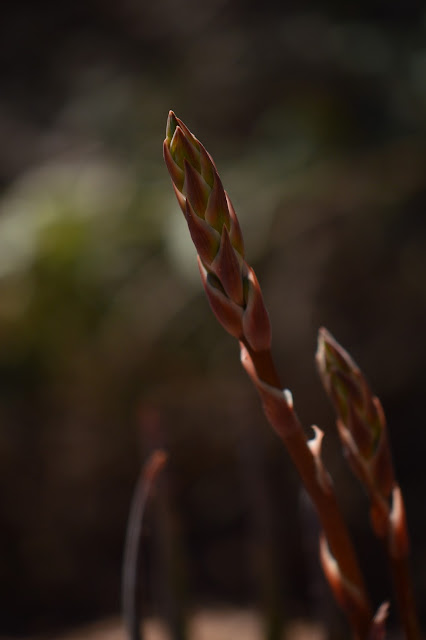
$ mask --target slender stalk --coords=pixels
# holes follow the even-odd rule
[[[389,552],[389,560],[400,617],[405,633],[406,640],[421,640],[421,633],[418,621],[413,588],[408,563],[408,557],[393,557]]]
[[[153,452],[142,469],[135,489],[132,501],[126,534],[125,549],[123,564],[122,587],[122,604],[123,618],[128,632],[129,640],[142,640],[141,621],[141,606],[139,596],[139,563],[141,551],[141,533],[148,503],[150,499],[154,485],[158,475],[166,463],[166,455],[163,450],[158,449]]]
[[[286,447],[289,454],[316,509],[326,537],[331,553],[344,577],[351,585],[355,586],[360,596],[358,607],[346,607],[348,616],[355,631],[355,638],[366,638],[371,624],[372,615],[364,582],[346,524],[343,518],[334,493],[330,485],[324,488],[313,453],[309,446],[301,424],[295,413],[292,411],[288,426],[283,424],[281,429],[276,429]],[[244,345],[249,353],[259,379],[281,391],[282,386],[270,352],[255,353],[249,346]]]
[[[404,631],[406,640],[421,640],[421,632],[419,624],[412,580],[409,565],[410,544],[403,497],[400,487],[395,483],[392,494],[392,508],[388,510],[387,525],[385,535],[379,536],[387,552],[388,560],[393,582],[399,614]]]
[[[278,389],[282,389],[283,388],[271,354],[270,350],[259,352],[255,352],[250,346],[247,341],[243,339],[242,342],[249,353],[259,379],[269,385]]]

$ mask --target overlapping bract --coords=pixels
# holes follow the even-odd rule
[[[269,320],[258,281],[253,270],[244,260],[244,244],[239,224],[231,202],[223,187],[215,165],[210,155],[179,118],[171,111],[168,118],[164,146],[164,158],[172,180],[176,196],[186,219],[190,233],[198,254],[198,261],[203,284],[212,309],[219,321],[230,334],[244,342],[255,352],[269,350],[271,341],[271,332]]]
[[[383,537],[389,532],[390,502],[393,495],[393,501],[398,500],[387,432],[385,416],[379,399],[373,395],[363,374],[347,352],[342,348],[326,329],[322,328],[319,333],[318,348],[316,358],[319,371],[323,384],[336,410],[338,431],[349,462],[354,472],[365,486],[370,496],[372,524],[377,535]]]

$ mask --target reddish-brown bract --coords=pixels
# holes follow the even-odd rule
[[[255,352],[269,350],[271,342],[271,333],[269,320],[258,281],[253,270],[244,260],[244,245],[241,230],[231,202],[224,189],[213,160],[203,146],[180,120],[170,111],[164,144],[164,158],[171,177],[179,204],[185,216],[191,237],[198,253],[200,270],[203,284],[212,309],[218,320],[231,335],[246,342]]]

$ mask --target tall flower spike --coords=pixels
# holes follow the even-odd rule
[[[395,478],[388,438],[385,416],[379,399],[373,395],[363,374],[347,352],[342,348],[326,329],[322,328],[319,333],[318,346],[316,358],[320,376],[337,414],[337,427],[348,461],[354,472],[366,489],[370,502],[370,517],[373,531],[385,546],[393,578],[400,614],[407,640],[419,640],[420,636],[413,590],[408,568],[409,540],[402,494]],[[379,619],[375,636],[372,630],[371,638],[381,638],[384,631]]]
[[[244,260],[244,245],[240,227],[230,200],[224,189],[213,160],[203,146],[174,114],[170,111],[164,144],[164,156],[180,207],[186,218],[191,236],[197,251],[201,279],[211,307],[218,320],[229,333],[240,341],[241,361],[259,394],[266,417],[286,446],[307,490],[317,509],[324,531],[334,566],[338,568],[340,601],[350,621],[357,640],[365,640],[372,621],[368,597],[348,531],[339,509],[330,479],[321,460],[321,433],[315,428],[315,438],[308,443],[302,426],[295,412],[290,391],[283,390],[271,354],[271,329],[260,286],[253,270]]]
[[[170,174],[179,204],[185,216],[191,236],[199,257],[201,277],[210,305],[218,320],[230,334],[247,343],[253,351],[265,351],[271,346],[271,332],[269,318],[254,271],[245,263],[243,240],[239,224],[231,202],[224,189],[213,160],[204,147],[174,113],[170,111],[167,123],[166,136],[163,147],[165,162]]]

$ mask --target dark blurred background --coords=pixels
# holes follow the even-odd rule
[[[145,610],[167,616],[177,630],[190,606],[255,606],[264,611],[270,630],[295,617],[316,618],[337,629],[342,624],[316,562],[317,524],[282,445],[266,425],[256,396],[240,366],[237,345],[213,319],[199,283],[195,255],[161,158],[167,112],[172,107],[211,152],[240,217],[249,260],[256,269],[272,320],[277,365],[306,427],[315,422],[326,431],[325,454],[367,573],[375,606],[391,594],[381,551],[369,533],[367,500],[345,466],[336,438],[333,415],[318,380],[313,360],[318,326],[326,325],[362,366],[386,410],[398,477],[405,495],[412,540],[414,578],[422,617],[426,617],[425,473],[426,297],[426,12],[421,2],[405,0],[347,2],[196,0],[40,1],[3,4],[0,34],[0,545],[0,634],[48,633],[118,612],[122,552],[128,509],[141,463],[155,446],[164,445],[171,456],[145,531]]]

